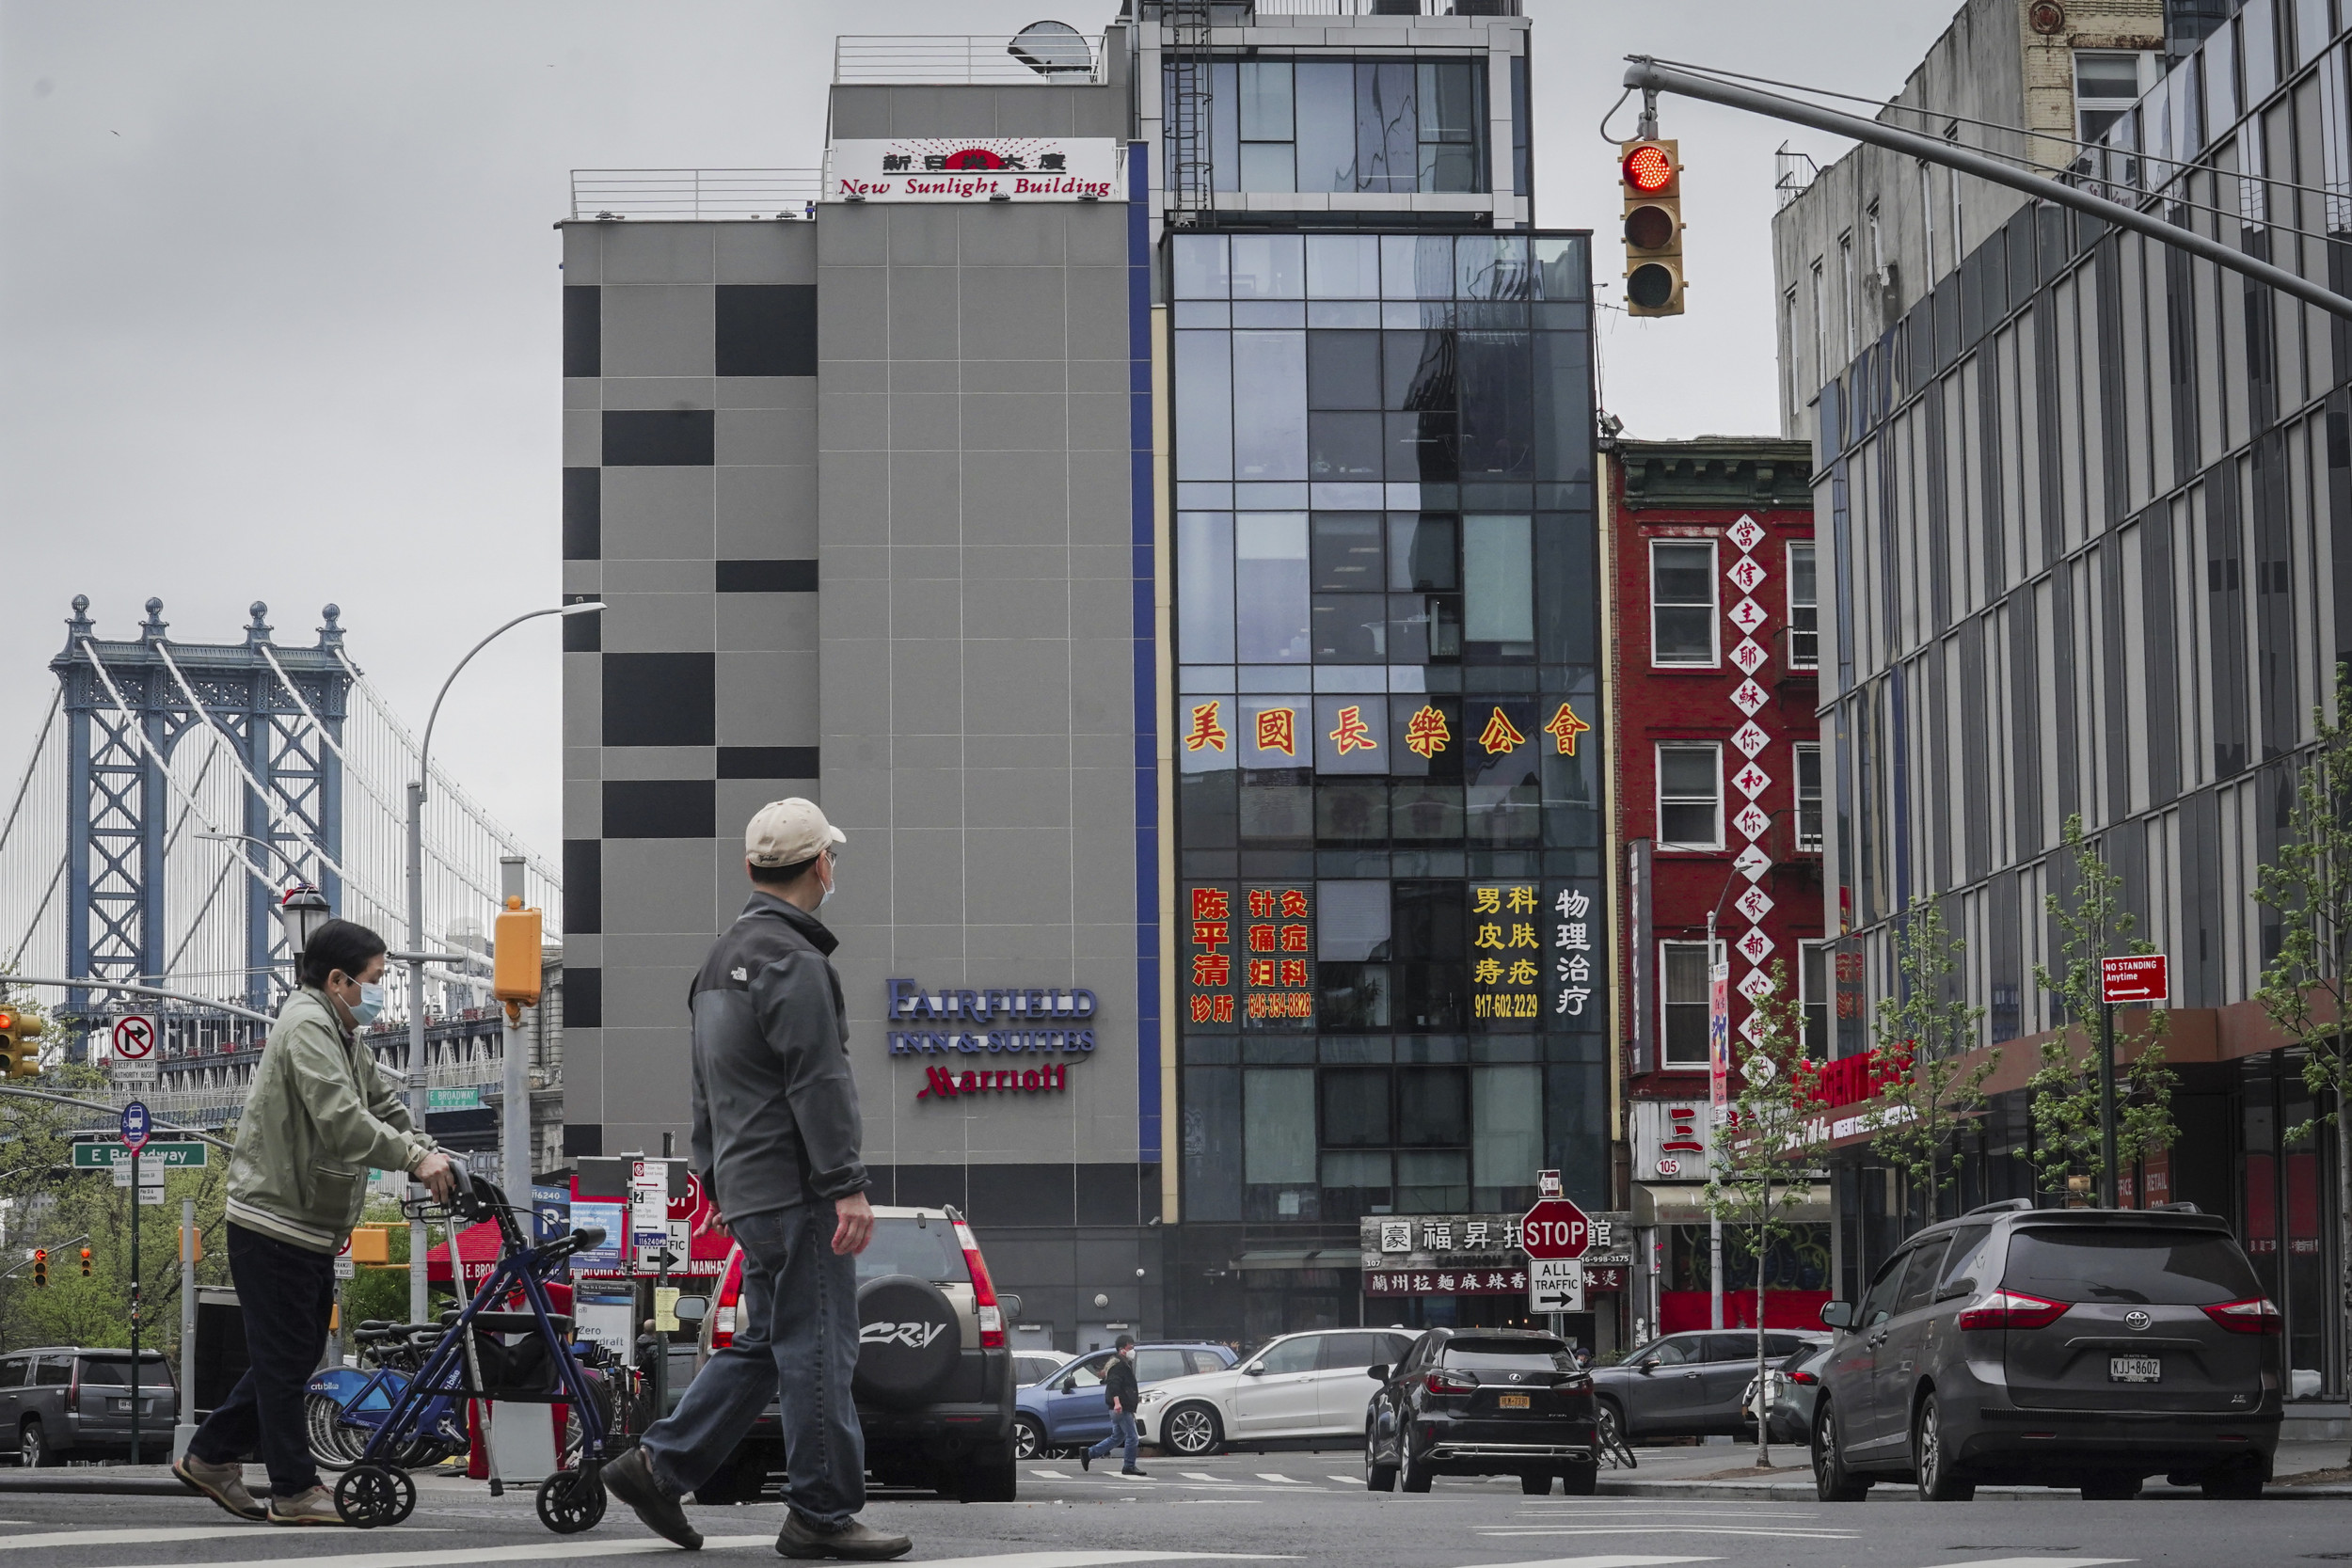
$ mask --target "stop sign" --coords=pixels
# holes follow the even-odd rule
[[[1532,1260],[1562,1260],[1581,1258],[1591,1243],[1588,1218],[1574,1203],[1565,1198],[1547,1198],[1536,1203],[1523,1218],[1523,1248]]]

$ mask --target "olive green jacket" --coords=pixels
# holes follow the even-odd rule
[[[362,1215],[369,1168],[412,1171],[436,1143],[416,1127],[407,1108],[367,1052],[342,1026],[330,1000],[319,990],[307,986],[288,996],[268,1037],[245,1103],[230,1164],[226,1211],[229,1221],[306,1250],[336,1254]]]

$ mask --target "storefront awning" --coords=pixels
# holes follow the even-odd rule
[[[1233,1263],[1234,1268],[1247,1272],[1343,1269],[1355,1270],[1362,1265],[1362,1253],[1359,1248],[1326,1248],[1318,1249],[1246,1251]]]
[[[1705,1224],[1711,1218],[1704,1202],[1705,1188],[1699,1184],[1678,1183],[1636,1184],[1634,1196],[1633,1223],[1638,1227]],[[1777,1210],[1780,1217],[1794,1223],[1828,1223],[1832,1218],[1831,1187],[1825,1182],[1809,1183],[1804,1199],[1795,1206]]]

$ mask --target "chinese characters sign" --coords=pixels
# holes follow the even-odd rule
[[[1536,1021],[1541,1015],[1544,950],[1540,931],[1538,890],[1525,883],[1472,883],[1470,889],[1470,990],[1473,1022]]]
[[[1363,1275],[1365,1295],[1375,1297],[1434,1295],[1514,1294],[1527,1290],[1527,1272],[1524,1265],[1507,1268],[1452,1270],[1371,1271]]]
[[[1114,138],[911,138],[839,140],[828,150],[826,198],[832,201],[1031,201],[1126,200],[1125,145]]]
[[[1187,1021],[1198,1027],[1312,1028],[1315,1016],[1314,996],[1312,883],[1265,885],[1200,884],[1184,891],[1184,955]]]

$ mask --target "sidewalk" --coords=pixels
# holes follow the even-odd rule
[[[1631,1470],[1602,1468],[1597,1484],[1598,1495],[1625,1497],[1703,1497],[1734,1500],[1811,1500],[1815,1496],[1807,1451],[1801,1444],[1772,1444],[1772,1469],[1759,1473],[1754,1466],[1754,1443],[1635,1449],[1638,1466]],[[2345,1466],[2347,1445],[2343,1441],[2282,1443],[2277,1450],[2273,1481],[2265,1495],[2274,1497],[2352,1498],[2352,1471]],[[2074,1490],[2026,1486],[1984,1486],[1978,1495],[2017,1499],[2075,1497]],[[2142,1496],[2153,1497],[2197,1497],[2202,1495],[2196,1487],[2173,1487],[2156,1478],[2145,1486]],[[1882,1498],[1906,1498],[1913,1495],[1907,1483],[1884,1483],[1873,1492]]]

